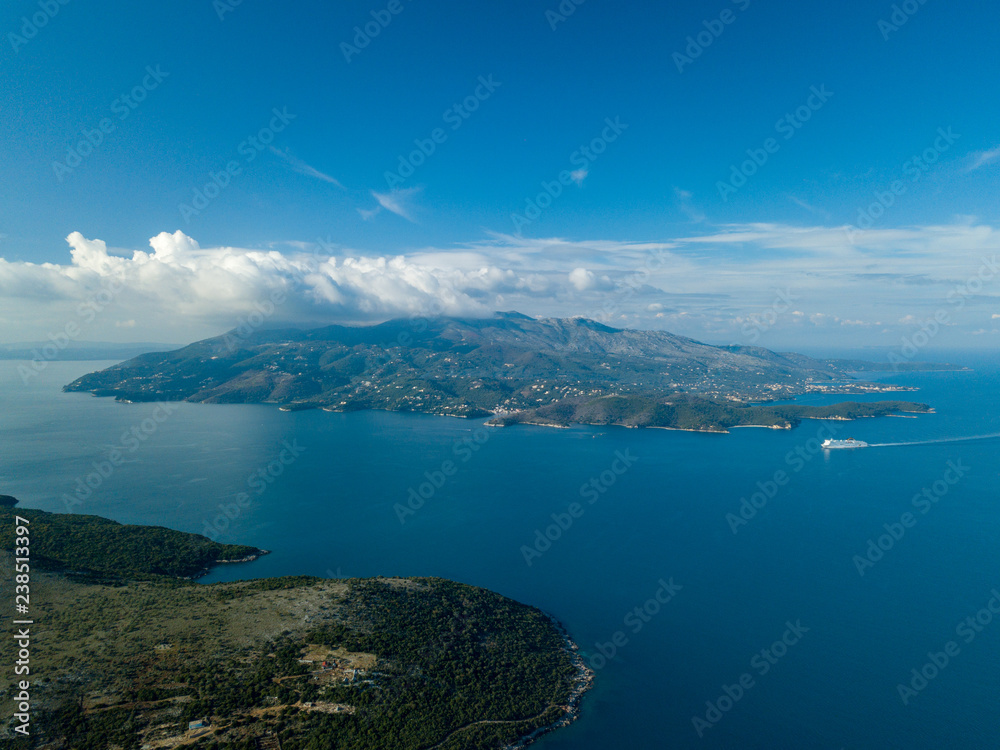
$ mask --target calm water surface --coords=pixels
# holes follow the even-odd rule
[[[956,633],[957,625],[986,606],[1000,583],[1000,438],[946,443],[951,438],[1000,433],[1000,361],[977,361],[973,372],[898,375],[883,379],[921,387],[900,397],[930,402],[938,413],[913,419],[889,418],[843,424],[837,436],[881,443],[939,440],[944,442],[826,453],[814,449],[828,423],[808,422],[794,431],[740,429],[727,436],[606,428],[484,430],[477,422],[417,415],[288,413],[266,406],[179,405],[165,420],[153,407],[59,392],[65,382],[109,363],[53,363],[26,385],[12,362],[0,362],[0,491],[18,496],[26,507],[104,515],[122,522],[162,525],[271,549],[274,553],[250,565],[219,568],[206,581],[289,574],[441,576],[492,589],[556,615],[600,668],[580,721],[535,745],[544,750],[602,748],[1000,748],[1000,617]],[[960,652],[904,706],[897,689],[951,640]],[[909,511],[916,521],[862,577],[855,559]],[[524,550],[574,502],[583,512],[528,566]],[[118,447],[127,460],[86,497],[75,490]],[[732,519],[760,484],[776,492],[734,535]],[[734,687],[700,739],[692,722],[745,676],[742,696]],[[658,611],[635,614],[670,578],[681,590]],[[410,493],[429,481],[420,510],[399,517]],[[773,647],[789,623],[807,630],[790,646]],[[598,646],[614,641],[625,644],[602,666]],[[936,486],[940,497],[932,504],[914,505],[913,497]],[[580,493],[593,479],[601,491]],[[813,396],[812,404],[842,400]]]

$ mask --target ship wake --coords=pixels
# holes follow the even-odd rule
[[[929,440],[891,443],[872,443],[867,447],[890,447],[948,443],[973,441],[1000,438],[1000,432],[994,433],[963,437],[942,438]]]

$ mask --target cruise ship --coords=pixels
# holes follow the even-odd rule
[[[828,439],[822,443],[822,447],[825,449],[847,449],[868,447],[868,443],[851,438],[844,440],[836,440]]]

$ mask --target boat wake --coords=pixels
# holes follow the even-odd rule
[[[990,434],[978,435],[974,436],[946,438],[918,441],[889,443],[869,444],[868,447],[890,447],[919,445],[945,443],[960,442],[991,439],[1000,437],[1000,433],[992,433]]]

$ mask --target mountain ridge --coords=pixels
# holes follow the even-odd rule
[[[335,411],[379,409],[473,417],[529,411],[547,406],[609,396],[639,398],[646,404],[676,397],[725,406],[778,400],[817,390],[833,393],[871,393],[904,389],[852,380],[846,366],[797,354],[743,346],[718,347],[668,332],[613,328],[585,318],[533,318],[513,311],[486,318],[447,317],[396,319],[365,327],[334,325],[309,330],[265,329],[230,333],[193,343],[175,351],[143,354],[102,371],[85,375],[64,388],[68,391],[87,391],[128,401],[177,400],[211,403],[274,403],[286,409],[322,408]]]

